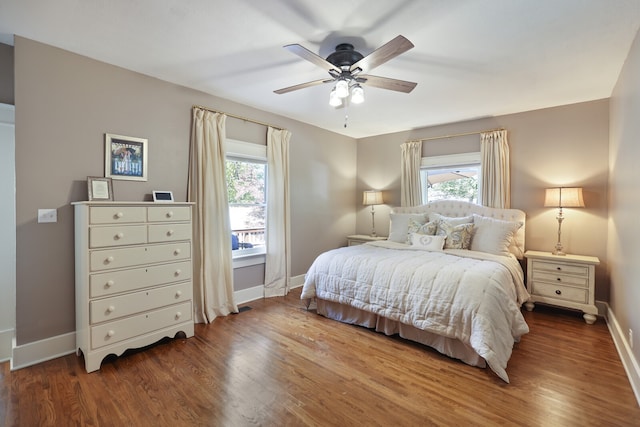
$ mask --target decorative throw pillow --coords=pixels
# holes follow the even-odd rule
[[[441,221],[438,225],[437,235],[446,237],[444,249],[470,249],[471,241],[473,234],[474,224],[470,223],[457,225],[453,225],[446,221]]]
[[[509,248],[516,233],[522,226],[523,222],[515,222],[495,219],[474,214],[474,221],[475,229],[470,249],[476,251],[485,252],[498,255],[509,256],[510,253]]]
[[[424,221],[420,221],[413,218],[409,218],[408,227],[409,239],[408,243],[410,243],[410,233],[416,233],[426,235],[435,235],[437,230],[437,224],[434,222],[429,222],[425,223]]]
[[[410,236],[412,246],[417,248],[426,250],[431,251],[442,251],[445,243],[446,237],[444,236],[427,235],[425,234],[412,233]]]
[[[414,219],[419,222],[422,221],[422,223],[426,222],[426,218],[425,214],[395,214],[390,214],[390,218],[389,235],[388,240],[400,243],[407,243],[408,239],[408,224],[410,219]]]

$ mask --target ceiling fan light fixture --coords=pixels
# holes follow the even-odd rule
[[[339,79],[336,84],[335,87],[336,94],[339,98],[343,99],[349,96],[349,87],[348,83],[346,79]]]
[[[364,102],[364,91],[361,85],[356,83],[356,84],[352,86],[351,91],[351,102],[354,104],[359,104],[363,102]]]
[[[342,104],[342,100],[337,94],[336,88],[334,87],[330,93],[329,104],[334,107],[338,107]]]

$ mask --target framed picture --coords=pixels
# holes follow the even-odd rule
[[[112,185],[112,179],[104,177],[87,177],[88,191],[88,201],[113,201],[114,199]]]
[[[174,198],[172,192],[173,191],[154,191],[152,192],[153,196],[153,201],[156,202],[174,202]]]
[[[147,181],[148,140],[146,139],[112,134],[105,134],[105,177],[110,177],[114,179],[143,181]]]

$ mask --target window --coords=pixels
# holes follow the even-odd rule
[[[425,203],[437,200],[448,199],[467,201],[474,203],[479,203],[480,187],[481,161],[479,152],[450,155],[426,157],[422,159],[420,175],[422,191],[422,202]]]
[[[235,258],[249,255],[264,254],[266,249],[265,232],[267,209],[266,201],[267,180],[266,147],[260,145],[227,140],[226,176],[230,218],[233,256]]]

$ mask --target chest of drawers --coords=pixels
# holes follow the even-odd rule
[[[121,355],[125,350],[150,345],[165,337],[173,337],[180,331],[190,338],[194,333],[192,298],[192,267],[191,256],[192,244],[191,203],[106,202],[74,202],[75,222],[76,301],[76,349],[83,354],[87,372],[98,370],[104,357],[110,354]]]
[[[531,297],[525,304],[528,311],[533,310],[535,302],[539,302],[573,309],[582,310],[585,321],[590,324],[594,323],[596,319],[597,309],[594,298],[595,288],[595,266],[599,264],[599,259],[591,256],[571,255],[559,256],[546,252],[528,251],[524,254],[527,259],[527,287]]]

